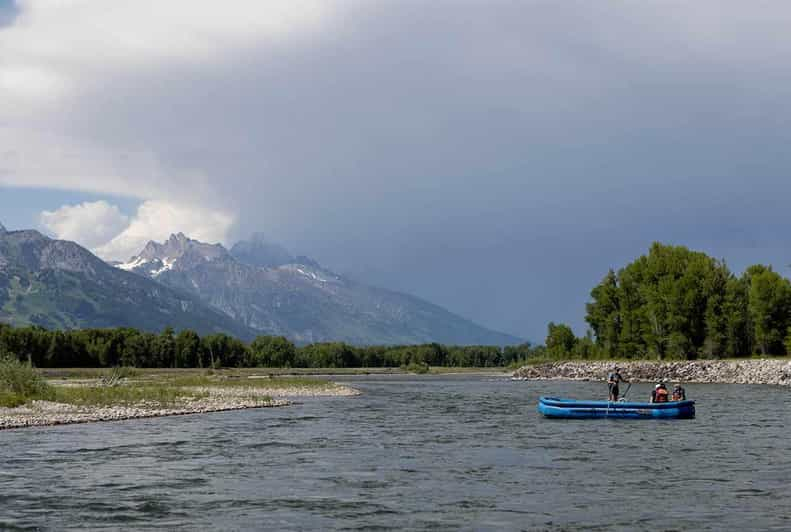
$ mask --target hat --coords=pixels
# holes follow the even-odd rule
[[[662,385],[661,383],[657,383],[655,386],[655,389],[657,389],[661,387]]]

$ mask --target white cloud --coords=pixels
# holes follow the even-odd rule
[[[43,211],[40,216],[40,223],[45,229],[59,239],[75,241],[86,247],[93,248],[107,243],[117,235],[127,228],[130,220],[116,206],[103,201],[87,202],[75,205],[65,205],[54,211]]]
[[[324,21],[329,11],[327,2],[315,0],[234,0],[223,2],[184,0],[138,0],[131,2],[124,0],[18,0],[19,14],[13,25],[0,32],[0,47],[5,58],[0,68],[0,95],[28,98],[32,95],[51,97],[80,83],[86,74],[107,76],[110,71],[131,67],[137,68],[169,61],[203,62],[221,59],[234,50],[255,43],[281,41],[295,34],[313,29]]]
[[[381,268],[400,287],[448,304],[467,299],[459,309],[474,317],[488,306],[457,287],[492,266],[477,262],[481,256],[501,256],[500,264],[529,264],[535,241],[563,226],[570,233],[611,235],[610,227],[642,229],[641,241],[668,238],[665,205],[676,206],[675,222],[699,235],[704,217],[713,225],[730,212],[746,212],[752,224],[741,231],[787,233],[781,206],[766,208],[788,196],[788,110],[791,3],[770,2],[757,9],[745,2],[553,2],[260,0],[217,2],[186,0],[19,0],[20,17],[0,31],[0,185],[67,189],[138,198],[145,205],[126,229],[98,248],[105,256],[125,260],[147,241],[179,230],[206,240],[222,240],[231,225],[240,235],[260,229],[331,264]],[[521,316],[527,293],[514,290],[510,276],[500,275],[505,315]],[[589,240],[578,249],[609,249],[609,241]],[[739,205],[712,204],[713,198],[733,198]],[[547,267],[546,276],[559,275],[555,262]],[[491,253],[481,254],[481,241],[491,245]],[[536,297],[547,285],[532,283]],[[460,266],[447,275],[447,261]]]
[[[179,127],[184,117],[170,110],[163,114],[147,105],[146,94],[161,78],[207,72],[216,74],[246,52],[273,53],[325,27],[334,11],[333,3],[323,0],[231,0],[223,3],[186,0],[16,0],[17,18],[0,33],[0,186],[53,188],[134,197],[142,200],[178,198],[179,203],[199,203],[202,198],[217,196],[217,187],[199,164],[192,166],[166,161],[172,150],[145,130],[164,131],[156,121],[170,117],[172,129],[165,134],[173,142],[189,143],[195,129]],[[205,150],[202,138],[194,145]]]
[[[37,130],[27,127],[5,127],[0,123],[0,185],[75,190],[145,199],[166,195],[171,191],[170,186],[175,176],[163,168],[156,155],[151,151],[117,150],[95,143],[44,129]]]
[[[107,260],[126,260],[140,252],[149,240],[163,241],[172,233],[182,232],[195,239],[210,243],[225,242],[229,231],[234,222],[233,216],[223,212],[193,205],[181,205],[161,200],[150,200],[141,204],[134,218],[126,228],[105,244],[95,249],[96,254]]]
[[[65,205],[54,211],[43,211],[40,216],[40,222],[47,232],[59,239],[74,241],[90,249],[105,260],[125,260],[141,251],[149,240],[163,241],[173,233],[182,232],[193,238],[206,242],[214,243],[218,242],[227,243],[228,233],[234,222],[233,216],[213,209],[187,204],[178,204],[161,200],[150,200],[142,203],[132,218],[124,215],[116,205],[101,200],[73,205]]]

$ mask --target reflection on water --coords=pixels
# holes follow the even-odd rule
[[[498,377],[363,377],[346,379],[365,392],[362,397],[307,400],[294,407],[0,432],[3,460],[0,475],[0,527],[65,529],[71,527],[122,529],[146,528],[289,529],[365,528],[526,529],[559,530],[585,528],[706,530],[791,528],[791,500],[787,486],[791,477],[790,390],[764,386],[688,385],[688,393],[698,401],[696,420],[544,420],[534,410],[539,394],[585,398],[607,395],[603,384],[558,382],[515,382]],[[649,395],[649,385],[633,385],[631,399]]]

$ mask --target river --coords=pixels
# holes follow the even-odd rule
[[[225,530],[254,529],[299,530],[335,529],[614,530],[791,530],[791,437],[791,389],[767,386],[687,385],[689,397],[698,401],[695,420],[545,420],[535,412],[537,397],[548,394],[581,398],[602,397],[607,391],[599,382],[515,381],[497,377],[463,376],[368,376],[338,379],[363,391],[360,397],[304,400],[290,407],[118,422],[0,431],[3,452],[0,470],[0,528],[210,529]],[[650,385],[635,385],[629,397],[647,397]]]

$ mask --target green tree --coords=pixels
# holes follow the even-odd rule
[[[785,352],[784,340],[787,333],[791,311],[791,286],[788,280],[773,271],[770,266],[757,265],[749,267],[745,275],[749,281],[749,312],[754,328],[755,344],[762,355],[779,354]]]
[[[604,278],[591,292],[592,301],[586,305],[587,314],[586,319],[593,331],[598,347],[610,356],[614,356],[619,353],[619,339],[621,332],[621,323],[618,280],[614,271],[610,269]]]
[[[745,327],[744,300],[738,286],[733,285],[733,276],[724,263],[681,246],[669,246],[654,242],[647,255],[642,256],[615,273],[611,270],[591,292],[591,301],[587,306],[586,319],[594,332],[597,348],[610,356],[674,358],[720,357],[734,350],[743,348]]]
[[[211,367],[238,367],[243,366],[246,360],[248,360],[247,347],[244,343],[237,339],[226,334],[218,333],[203,338],[201,348],[204,354],[208,354]]]
[[[551,355],[558,358],[567,357],[571,355],[577,340],[572,330],[568,325],[562,324],[557,324],[550,322],[548,326],[548,334],[545,342],[547,349]]]
[[[307,367],[328,368],[337,368],[352,367],[358,365],[355,350],[350,346],[341,342],[329,342],[325,343],[317,343],[306,346],[300,349],[297,354],[298,365]]]
[[[283,336],[259,336],[254,340],[250,346],[250,361],[251,365],[262,367],[292,367],[296,359],[296,349],[293,343]]]
[[[120,359],[121,365],[126,366],[131,366],[146,367],[150,366],[150,354],[151,350],[150,345],[150,335],[138,332],[135,334],[130,334],[125,340]]]
[[[186,329],[179,332],[175,339],[175,367],[195,367],[199,366],[200,350],[201,341],[199,335],[194,331]]]
[[[152,367],[175,367],[176,353],[176,346],[174,329],[170,327],[166,327],[153,343],[153,351],[152,356],[153,360]]]
[[[730,357],[746,356],[753,352],[753,328],[751,322],[749,310],[749,284],[744,278],[740,279],[731,276],[726,283],[722,313],[725,324],[725,336],[726,340],[724,352],[725,356]]]

